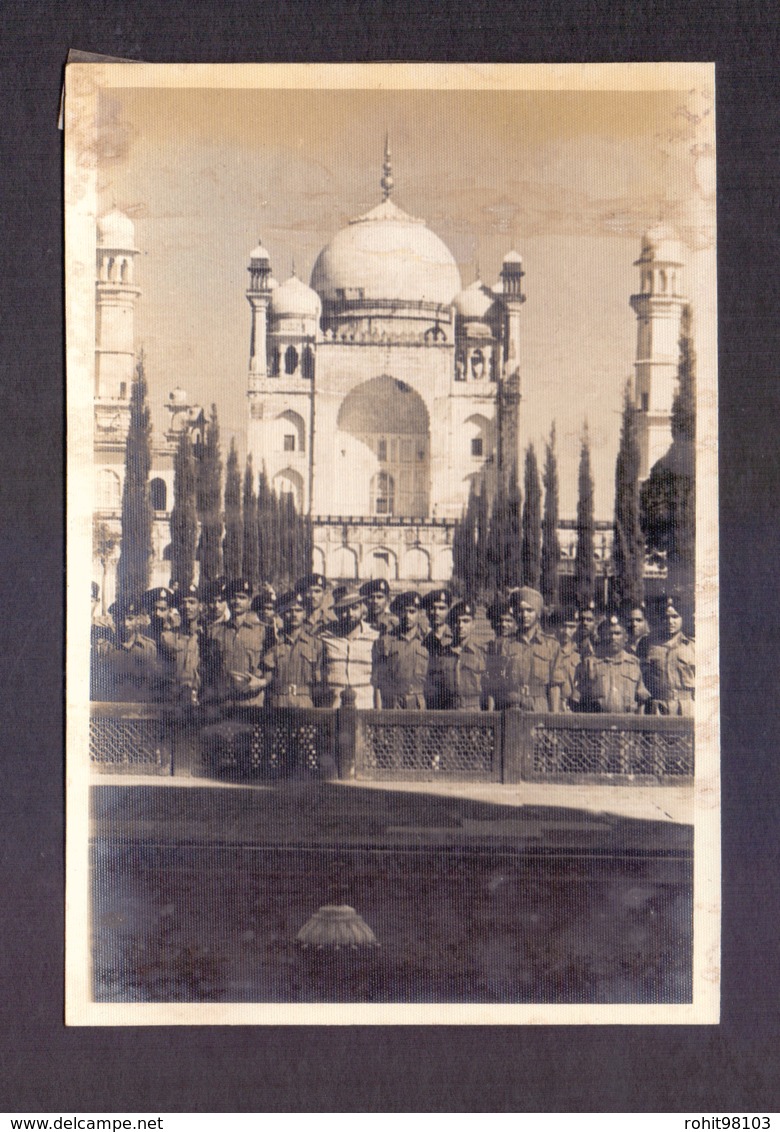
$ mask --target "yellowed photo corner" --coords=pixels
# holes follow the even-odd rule
[[[65,121],[67,437],[67,799],[66,1020],[68,1025],[160,1025],[709,1024],[719,1020],[720,952],[720,828],[718,617],[717,347],[715,221],[714,65],[703,63],[544,65],[355,64],[243,65],[72,63],[66,68]],[[464,279],[498,269],[503,254],[516,244],[526,259],[528,347],[540,356],[561,338],[560,322],[545,331],[537,295],[552,305],[568,284],[562,266],[569,254],[593,272],[568,293],[568,308],[593,287],[600,251],[609,250],[607,237],[625,241],[626,255],[637,259],[641,229],[668,217],[684,238],[688,295],[694,306],[697,361],[696,686],[696,777],[691,791],[694,837],[692,1002],[664,1004],[331,1004],[93,1001],[89,865],[90,787],[113,782],[90,769],[90,610],[87,583],[96,576],[91,537],[98,501],[95,491],[95,258],[97,218],[115,206],[137,222],[139,318],[149,366],[171,376],[169,386],[189,381],[219,324],[234,320],[239,343],[234,383],[246,385],[245,257],[261,233],[285,278],[287,247],[298,249],[304,272],[328,237],[374,201],[368,179],[352,192],[336,171],[350,156],[315,97],[321,91],[348,98],[352,125],[377,150],[364,156],[379,184],[386,119],[363,105],[363,94],[387,96],[388,115],[396,124],[394,199],[422,205],[412,209],[453,242]],[[402,168],[399,149],[427,161],[412,145],[426,94],[578,93],[657,96],[660,109],[641,135],[641,112],[620,139],[607,112],[568,131],[550,118],[548,148],[542,133],[512,140],[517,168],[494,187],[485,168],[459,181],[442,156],[436,185],[434,164]],[[305,144],[313,146],[311,166],[295,157],[296,137],[278,135],[258,117],[254,136],[236,117],[230,97],[251,97],[254,90],[301,98],[290,121],[304,123],[301,108],[312,111]],[[208,282],[203,308],[191,316],[204,335],[188,357],[178,341],[191,324],[162,269],[179,248],[189,270],[200,271],[199,240],[221,274]],[[577,351],[630,374],[634,364],[634,327],[627,294],[608,299],[622,304],[625,334],[617,313],[605,334],[602,361],[594,344],[601,330],[585,325],[576,349],[568,345],[562,371],[575,373]],[[176,138],[150,110],[158,93],[179,91],[199,101],[185,104]],[[598,398],[586,412],[596,452],[614,443],[619,398],[608,430]],[[192,168],[191,185],[213,183],[213,196],[174,198],[177,163]],[[511,121],[481,119],[487,170]],[[561,427],[565,396],[559,388],[549,414],[558,418],[560,444],[576,444],[576,426]],[[238,169],[261,170],[258,152],[274,171],[251,196]],[[236,202],[224,240],[216,238],[209,208],[230,219],[225,200]],[[232,290],[235,312],[213,316],[213,296]],[[604,186],[583,165],[594,146],[604,171]],[[287,170],[306,181],[286,212],[278,202],[293,193]],[[459,155],[454,124],[447,122],[446,148]],[[608,177],[626,165],[626,184],[614,191]],[[171,301],[176,334],[162,317],[163,302]],[[555,277],[544,290],[544,262]],[[168,391],[158,384],[153,393],[160,402]],[[532,437],[541,445],[544,429],[537,425]],[[224,395],[201,393],[204,405]],[[627,258],[626,279],[637,273]],[[216,94],[229,100],[214,110]],[[319,161],[320,182],[310,173]]]

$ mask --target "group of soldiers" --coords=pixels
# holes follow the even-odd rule
[[[112,606],[107,617],[99,612],[99,594],[93,582],[91,697],[96,700],[169,702],[214,709],[224,714],[238,707],[337,707],[351,703],[361,709],[498,710],[513,708],[528,712],[591,712],[693,715],[695,666],[693,639],[684,632],[680,601],[667,597],[659,623],[653,630],[643,604],[599,616],[594,605],[554,611],[545,618],[543,595],[529,587],[516,587],[487,606],[486,619],[473,601],[456,599],[443,587],[424,594],[412,589],[393,596],[385,579],[331,589],[323,575],[311,573],[278,598],[270,584],[255,589],[246,579],[222,579],[176,592],[162,586],[149,590],[141,599]]]

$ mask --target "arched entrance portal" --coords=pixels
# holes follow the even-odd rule
[[[342,403],[337,422],[338,431],[359,442],[373,458],[363,462],[371,471],[359,489],[365,501],[363,514],[427,519],[430,505],[430,425],[428,412],[422,397],[406,383],[386,374],[365,382],[350,392]],[[354,469],[357,475],[363,474],[363,469]]]

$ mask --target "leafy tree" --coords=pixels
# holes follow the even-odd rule
[[[177,449],[174,459],[174,500],[170,521],[171,543],[171,585],[177,585],[181,591],[185,589],[193,582],[195,556],[197,547],[198,525],[196,506],[196,466],[189,432],[185,428],[180,435]]]
[[[620,445],[616,461],[615,478],[614,533],[612,557],[613,575],[613,596],[618,603],[640,604],[644,597],[644,562],[645,544],[640,522],[639,489],[639,473],[640,457],[636,413],[628,385],[624,392]]]
[[[100,598],[101,604],[101,613],[106,614],[106,581],[108,564],[119,541],[115,533],[107,523],[94,517],[93,522],[93,551],[101,566]]]
[[[540,582],[541,558],[541,490],[537,460],[534,448],[531,443],[526,452],[524,478],[524,503],[522,517],[522,532],[521,559],[523,584],[538,589]]]
[[[591,470],[589,437],[586,424],[582,440],[579,466],[575,566],[575,590],[577,601],[581,606],[594,599],[596,573],[595,562],[594,487]]]
[[[545,449],[545,463],[543,475],[544,497],[544,506],[542,523],[541,574],[540,582],[542,594],[548,607],[556,606],[559,599],[559,574],[561,551],[558,532],[559,516],[559,480],[556,449],[556,431],[554,422]]]
[[[147,400],[147,386],[144,367],[144,358],[140,357],[136,366],[136,378],[132,385],[130,408],[130,421],[126,444],[125,475],[122,497],[121,516],[121,543],[117,574],[117,595],[120,601],[138,599],[149,586],[152,539],[153,514],[149,490],[149,475],[151,467],[151,418]]]
[[[222,537],[222,466],[219,441],[219,428],[216,405],[212,405],[210,418],[205,430],[206,434],[201,457],[198,467],[197,486],[197,510],[201,525],[199,553],[201,581],[211,581],[223,574]]]
[[[223,548],[224,571],[228,578],[237,578],[242,576],[242,562],[244,542],[244,525],[241,508],[241,479],[238,462],[238,455],[234,439],[231,440],[226,469],[224,498],[225,518],[225,528]]]

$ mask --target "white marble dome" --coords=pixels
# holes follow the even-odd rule
[[[462,286],[458,267],[449,249],[421,220],[411,217],[388,199],[337,233],[320,254],[312,271],[311,286],[323,299],[336,301],[348,298],[371,300],[396,300],[450,305]]]

